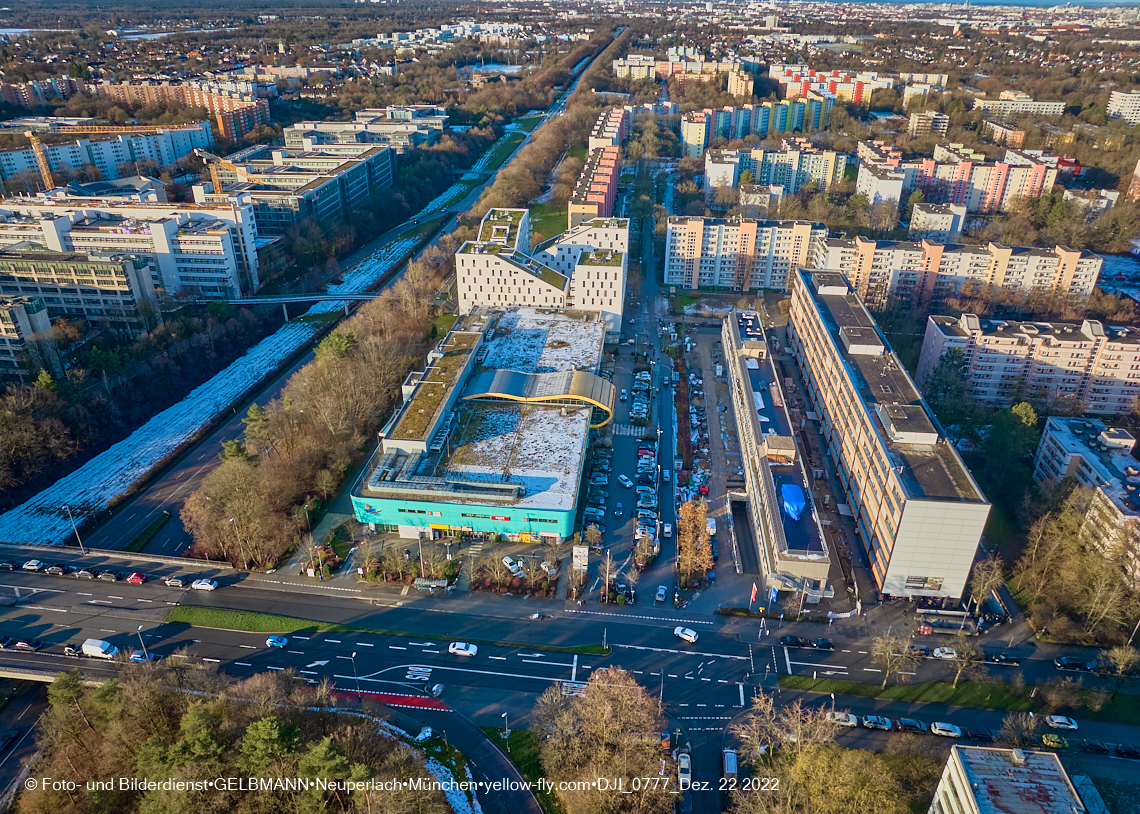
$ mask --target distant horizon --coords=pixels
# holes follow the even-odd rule
[[[1072,0],[1068,2],[1056,2],[1052,0],[986,0],[982,2],[970,2],[970,8],[998,7],[1002,6],[1047,8],[1064,6],[1112,8],[1112,7],[1129,8],[1140,7],[1140,0],[1136,2],[1118,2],[1114,0]],[[835,2],[866,4],[919,5],[950,5],[956,7],[962,7],[964,2],[955,2],[949,3],[944,0],[835,0]]]

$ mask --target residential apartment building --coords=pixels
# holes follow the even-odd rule
[[[892,202],[897,206],[904,200],[906,177],[904,173],[893,169],[886,165],[876,165],[864,164],[859,167],[856,182],[856,193],[864,195],[870,205],[885,202]]]
[[[949,76],[943,73],[930,73],[900,72],[897,79],[901,83],[917,83],[926,84],[938,87],[944,87],[948,84]]]
[[[209,299],[254,293],[259,287],[260,249],[273,241],[258,236],[252,202],[247,195],[235,194],[225,204],[141,204],[112,199],[87,198],[71,199],[40,198],[0,200],[0,248],[30,240],[51,251],[84,254],[129,254],[146,256],[151,262],[151,281],[157,293],[169,295],[187,293]]]
[[[1015,115],[1054,116],[1061,116],[1064,111],[1064,101],[1035,101],[1027,94],[1017,92],[1003,91],[998,100],[975,97],[972,110],[978,111],[987,116],[992,116],[1000,119]]]
[[[754,86],[754,76],[750,73],[738,70],[734,70],[728,74],[727,87],[727,91],[730,95],[738,97],[752,97]]]
[[[53,173],[74,174],[87,167],[97,168],[101,180],[112,180],[135,175],[138,162],[153,161],[160,167],[167,167],[199,148],[210,149],[214,143],[210,122],[200,122],[198,129],[159,129],[153,132],[115,134],[104,137],[78,138],[63,144],[45,143],[43,147]],[[35,154],[30,146],[0,151],[0,187],[11,193],[31,191],[28,182],[34,183],[37,190],[42,186],[41,175]],[[51,135],[53,131],[47,130],[42,135]]]
[[[1066,189],[1063,193],[1063,201],[1071,206],[1073,211],[1082,215],[1086,223],[1091,223],[1110,208],[1119,200],[1121,193],[1116,190],[1104,189],[1072,190]]]
[[[225,139],[235,141],[240,140],[259,126],[270,124],[270,113],[267,99],[247,94],[242,94],[211,87],[209,83],[184,83],[156,82],[121,84],[100,83],[94,86],[95,92],[131,105],[146,105],[158,102],[173,101],[189,107],[204,107],[214,116],[219,134]]]
[[[998,121],[983,120],[980,127],[980,132],[991,137],[995,144],[1002,144],[1010,148],[1019,149],[1023,146],[1026,135],[1025,131]]]
[[[820,245],[813,266],[841,271],[852,284],[861,299],[875,309],[885,308],[890,302],[899,302],[910,307],[928,309],[955,295],[968,283],[979,288],[1005,289],[1015,292],[1055,292],[1075,297],[1088,297],[1094,288],[1103,264],[1102,258],[1090,252],[1058,246],[1051,249],[1008,247],[993,243],[983,246],[933,243],[927,240],[916,242],[876,241],[858,237],[852,239],[827,239]]]
[[[1117,118],[1122,119],[1130,125],[1134,126],[1140,123],[1140,90],[1133,90],[1129,91],[1111,91],[1107,112],[1109,118]]]
[[[599,313],[606,324],[607,333],[620,334],[628,267],[628,237],[629,223],[627,219],[601,218],[585,222],[532,250],[529,211],[524,209],[492,209],[483,217],[477,239],[463,244],[456,256],[456,279],[460,314],[466,314],[481,306],[500,308],[523,306],[542,309],[568,309]]]
[[[1101,419],[1048,417],[1034,459],[1034,480],[1043,487],[1055,486],[1068,477],[1092,491],[1093,495],[1081,527],[1082,542],[1122,568],[1134,587],[1140,585],[1140,496],[1137,492],[1140,464],[1136,456],[1136,438],[1125,428],[1109,428]]]
[[[588,148],[590,152],[607,147],[619,147],[629,139],[632,113],[624,108],[614,108],[602,112],[599,116],[589,137]]]
[[[927,84],[907,84],[903,89],[902,106],[905,111],[910,108],[912,100],[918,99],[924,105],[933,88]]]
[[[64,76],[59,76],[41,80],[36,80],[24,83],[0,83],[0,99],[8,104],[24,108],[38,107],[55,100],[65,100],[79,93],[87,92],[88,88],[83,80]]]
[[[955,744],[951,748],[948,760],[936,789],[928,814],[989,814],[999,812],[1018,812],[1022,814],[1103,814],[1107,811],[1099,794],[1088,777],[1081,777],[1080,791],[1064,767],[1057,752],[961,745]]]
[[[813,69],[806,65],[770,64],[769,77],[780,85],[779,95],[780,99],[793,99],[806,96],[812,92],[830,94],[839,103],[848,103],[866,107],[870,105],[871,95],[875,89],[894,89],[895,83],[892,78],[873,72],[852,72],[839,70],[823,71]]]
[[[223,166],[218,167],[223,187],[222,191],[207,190],[204,185],[194,185],[194,196],[197,203],[225,203],[235,193],[247,195],[252,202],[259,235],[284,235],[291,227],[305,219],[313,219],[323,226],[349,222],[354,206],[376,193],[392,185],[395,172],[395,150],[382,145],[337,144],[305,150],[258,145],[226,157],[242,171],[238,173]]]
[[[46,306],[48,317],[80,318],[123,336],[132,337],[146,327],[139,307],[147,303],[153,315],[157,313],[157,298],[153,282],[150,258],[144,255],[110,254],[84,254],[48,251],[42,245],[25,241],[0,249],[0,296],[38,296]]]
[[[449,119],[446,109],[428,105],[407,105],[356,111],[354,119],[348,122],[314,121],[296,123],[284,129],[285,147],[312,150],[319,145],[344,144],[376,144],[389,146],[398,154],[437,143]]]
[[[912,112],[909,119],[908,133],[911,137],[920,138],[933,134],[945,135],[949,128],[949,116],[933,111]]]
[[[6,381],[25,382],[33,380],[40,368],[47,366],[54,376],[62,376],[63,370],[51,343],[52,328],[45,303],[40,297],[22,296],[0,296],[0,380]]]
[[[613,213],[613,208],[616,201],[618,183],[621,171],[621,148],[616,145],[593,150],[589,155],[573,192],[568,202],[568,229],[573,229],[583,222],[599,218],[609,218]]]
[[[945,598],[956,603],[962,595],[991,508],[864,305],[842,274],[832,271],[797,269],[793,274],[788,340],[796,357],[824,438],[826,454],[835,461],[843,496],[855,520],[857,535],[880,593],[885,596]]]
[[[722,138],[727,140],[742,139],[750,135],[773,138],[786,134],[825,128],[836,100],[833,95],[811,92],[805,98],[782,102],[767,102],[689,112],[681,119],[681,138],[683,153],[688,156],[699,158],[713,139]]]
[[[778,340],[765,334],[758,313],[733,309],[722,324],[721,336],[725,350],[725,361],[745,487],[743,501],[737,497],[739,490],[730,491],[734,538],[741,547],[752,539],[763,575],[763,595],[768,596],[772,590],[802,592],[805,603],[814,603],[835,593],[828,580],[831,563],[829,546],[823,532],[802,456],[796,440],[795,426],[784,399],[782,379],[772,355],[779,351]],[[785,496],[802,499],[803,508],[797,517],[782,509]],[[740,527],[741,513],[734,509],[744,508],[749,532]]]
[[[955,243],[960,237],[967,211],[963,204],[936,204],[920,202],[913,207],[908,229],[908,237],[913,241],[926,240],[937,243]]]
[[[1095,320],[1073,323],[991,320],[964,313],[961,317],[929,316],[915,380],[923,386],[941,358],[951,347],[960,349],[968,362],[966,384],[972,400],[991,406],[1007,407],[1018,401],[1027,401],[1046,407],[1065,397],[1085,405],[1085,412],[1104,414],[1129,414],[1133,402],[1140,393],[1140,329],[1106,326]]]
[[[739,192],[738,204],[742,217],[758,219],[764,219],[775,218],[785,195],[785,187],[778,185],[741,184],[738,188]]]
[[[720,186],[738,187],[741,174],[747,170],[753,174],[753,183],[757,185],[780,185],[786,194],[795,194],[807,183],[814,182],[822,192],[843,181],[849,156],[832,150],[820,150],[805,139],[784,139],[779,150],[754,149],[733,151],[708,150],[705,155],[705,188],[711,191]]]
[[[1023,152],[1008,150],[1003,161],[988,161],[984,155],[967,149],[960,144],[936,145],[932,158],[903,160],[901,153],[878,142],[861,142],[857,149],[860,165],[857,187],[859,191],[876,190],[889,179],[891,192],[898,178],[881,173],[876,175],[874,168],[902,174],[901,196],[897,200],[904,201],[914,190],[922,191],[927,202],[965,204],[969,212],[991,213],[1004,211],[1014,199],[1036,197],[1051,192],[1058,174],[1057,164]],[[881,199],[888,200],[887,193],[880,191]]]
[[[712,218],[673,216],[667,222],[664,284],[686,289],[715,288],[737,291],[787,290],[792,271],[798,266],[806,265],[827,237],[827,229],[823,224],[800,221],[761,221],[744,218]]]

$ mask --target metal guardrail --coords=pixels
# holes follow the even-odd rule
[[[208,567],[221,569],[236,570],[228,562],[150,554],[141,552],[127,552],[105,549],[86,549],[86,555],[77,546],[67,545],[49,545],[41,546],[17,543],[6,541],[0,541],[0,557],[7,550],[27,553],[33,558],[49,556],[48,552],[59,552],[70,557],[96,556],[122,560],[150,561],[195,568]]]
[[[42,683],[51,683],[62,670],[51,671],[35,669],[10,667],[0,664],[0,678],[5,678],[19,680],[34,681]],[[94,687],[99,686],[112,676],[108,676],[98,680],[91,678],[84,678],[82,668],[80,668],[80,679],[83,686]]]

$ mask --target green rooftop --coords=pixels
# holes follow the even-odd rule
[[[474,332],[452,332],[447,336],[443,345],[443,356],[432,363],[420,381],[411,400],[404,407],[403,414],[389,436],[394,439],[426,441],[428,432],[435,424],[435,419],[451,390],[456,386],[459,373],[464,367],[480,335]]]
[[[580,254],[578,265],[602,266],[621,267],[623,256],[621,252],[611,251],[597,251]]]
[[[523,209],[491,209],[486,213],[481,224],[478,240],[484,243],[501,243],[514,247],[517,241],[519,226],[527,210]]]

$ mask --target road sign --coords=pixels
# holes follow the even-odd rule
[[[588,684],[584,682],[568,682],[564,681],[561,686],[562,694],[568,696],[575,696],[580,697],[585,695]]]
[[[573,569],[577,571],[586,572],[588,565],[588,546],[576,546],[573,546]]]

